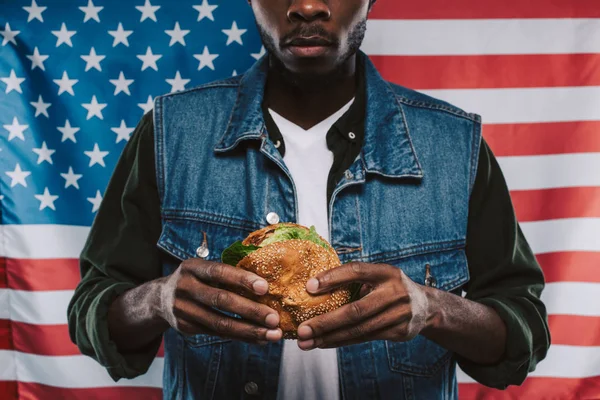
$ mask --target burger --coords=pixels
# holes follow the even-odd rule
[[[311,318],[336,309],[354,300],[360,287],[355,284],[344,286],[323,294],[313,295],[307,292],[305,286],[309,279],[324,271],[340,266],[341,262],[335,251],[327,241],[317,233],[314,226],[308,227],[289,222],[269,225],[251,233],[241,241],[237,241],[224,250],[221,255],[221,262],[255,273],[265,279],[270,286],[267,294],[260,296],[249,291],[237,292],[242,296],[267,305],[278,312],[280,317],[280,325],[284,339],[296,339],[299,324]]]

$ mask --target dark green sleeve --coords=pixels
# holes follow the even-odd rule
[[[95,218],[80,257],[81,279],[68,306],[68,322],[70,338],[79,348],[82,353],[93,358],[105,367],[115,381],[122,377],[131,378],[146,373],[157,352],[162,340],[157,340],[142,352],[131,354],[119,354],[115,344],[110,339],[107,324],[108,307],[114,298],[125,291],[162,275],[156,243],[161,229],[158,196],[155,177],[152,111],[142,117],[122,153],[104,194],[103,200]]]
[[[466,251],[470,274],[470,281],[464,289],[468,299],[485,304],[495,309],[507,326],[507,343],[503,359],[498,364],[482,366],[458,357],[459,366],[475,380],[487,386],[503,389],[510,385],[519,385],[545,356],[550,345],[550,336],[545,305],[539,299],[544,286],[543,273],[518,223],[505,179],[498,163],[487,143],[482,139],[477,174],[470,201]]]

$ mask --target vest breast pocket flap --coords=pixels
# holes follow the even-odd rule
[[[208,261],[221,262],[221,254],[225,248],[236,241],[243,239],[252,231],[226,225],[196,219],[184,218],[174,218],[164,220],[162,230],[157,246],[180,262],[192,258],[202,259]],[[218,336],[199,334],[190,336],[181,335],[189,346],[197,347],[231,341]],[[234,318],[242,318],[237,314],[221,310],[217,311]],[[218,288],[220,285],[211,285]],[[174,270],[178,265],[173,265]]]

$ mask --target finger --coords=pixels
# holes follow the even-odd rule
[[[230,317],[218,311],[205,306],[199,305],[194,303],[190,300],[178,300],[177,305],[174,310],[178,325],[177,329],[184,334],[188,335],[208,332],[213,335],[239,340],[255,342],[267,340],[276,341],[282,338],[282,332],[280,328],[271,330],[252,323],[235,318]]]
[[[268,282],[263,278],[251,272],[222,263],[218,262],[202,260],[192,259],[190,266],[190,271],[199,279],[203,281],[214,282],[224,284],[228,286],[247,290],[255,294],[263,295],[268,292]]]
[[[274,328],[278,326],[280,319],[278,313],[273,309],[264,304],[253,301],[235,293],[226,290],[204,285],[200,289],[197,287],[185,291],[182,295],[192,299],[198,303],[218,309],[240,315],[244,319],[251,321],[263,326]]]
[[[343,285],[347,285],[353,282],[370,283],[379,283],[390,277],[396,268],[387,264],[374,264],[355,261],[347,263],[320,273],[307,281],[306,287],[307,291],[314,294],[329,291]]]
[[[340,343],[357,340],[364,341],[374,340],[374,336],[381,331],[404,324],[410,317],[408,305],[401,305],[403,306],[393,308],[378,314],[358,324],[345,327],[321,336],[314,337],[312,340],[311,348],[326,346],[327,347],[337,346]],[[302,343],[303,346],[309,345],[309,343]]]
[[[310,338],[324,335],[342,328],[359,324],[370,317],[383,311],[397,302],[392,294],[392,288],[388,286],[380,286],[361,299],[355,301],[344,305],[334,310],[312,318],[300,324],[298,328],[298,335],[300,340],[305,340]]]

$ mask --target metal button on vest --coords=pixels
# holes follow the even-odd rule
[[[348,136],[350,139],[355,139],[356,135],[354,134],[356,133],[350,132],[349,131]]]
[[[247,394],[254,395],[258,393],[258,385],[254,382],[251,381],[251,382],[246,383],[244,387],[244,390]]]
[[[204,258],[208,256],[209,252],[208,248],[204,246],[201,246],[196,249],[196,253],[198,257]]]
[[[349,180],[353,178],[353,174],[350,170],[346,170],[345,173],[345,178]]]
[[[266,219],[269,224],[277,224],[279,221],[279,215],[274,212],[270,212],[269,214],[268,212]]]

